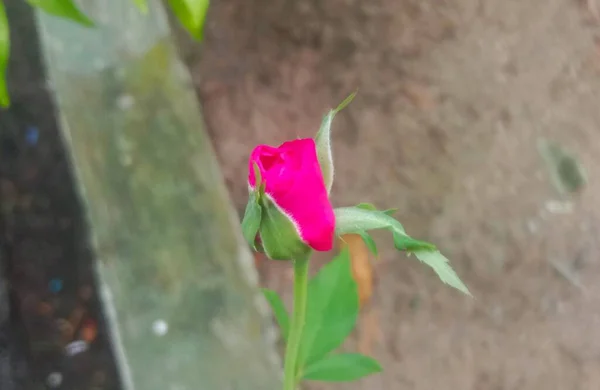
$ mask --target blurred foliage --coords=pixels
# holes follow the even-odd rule
[[[5,80],[6,78],[6,71],[10,48],[10,41],[8,23],[6,12],[2,1],[0,1],[0,106],[5,107],[9,105],[9,98]]]
[[[194,39],[201,40],[203,37],[203,29],[205,20],[209,5],[209,0],[169,0],[169,4],[174,14],[178,19],[181,24]],[[86,27],[94,27],[94,21],[84,14],[72,0],[26,0],[30,5],[38,8],[51,15],[67,19],[80,24]],[[4,6],[2,1],[0,0],[0,107],[8,107],[10,103],[9,95],[6,83],[6,70],[10,53],[10,37],[8,20]],[[145,14],[148,10],[147,0],[132,0],[140,11]]]
[[[87,27],[93,26],[94,24],[77,6],[72,0],[26,0],[31,6],[39,8],[48,14],[63,18],[69,19]]]
[[[538,143],[538,149],[544,160],[553,185],[563,195],[575,193],[579,191],[586,185],[588,180],[586,171],[576,156],[559,144],[542,138]]]

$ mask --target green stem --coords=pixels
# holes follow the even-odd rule
[[[293,312],[286,350],[284,368],[284,390],[295,390],[297,382],[296,374],[298,354],[299,354],[303,328],[305,323],[307,294],[309,261],[310,253],[306,257],[294,260],[294,295]]]

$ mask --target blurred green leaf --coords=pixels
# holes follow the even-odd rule
[[[361,208],[366,210],[377,211],[377,210],[376,206],[371,203],[364,202],[357,205],[356,206],[357,208]]]
[[[4,1],[0,0],[0,106],[5,107],[9,107],[10,101],[6,81],[6,72],[10,51],[10,35],[8,21],[3,2]]]
[[[391,216],[397,212],[399,210],[396,208],[390,208],[392,209],[383,210],[382,212],[387,215],[390,216]]]
[[[134,0],[134,2],[140,11],[144,14],[146,14],[148,11],[147,0]]]
[[[381,372],[382,368],[377,361],[370,357],[354,353],[344,354],[330,355],[307,366],[303,374],[303,379],[317,381],[342,382],[356,380],[375,373]]]
[[[289,333],[290,320],[284,304],[279,295],[274,291],[269,289],[263,288],[262,290],[265,297],[269,303],[274,314],[280,329],[283,338],[287,341]]]
[[[571,194],[579,191],[588,183],[587,172],[577,157],[572,153],[559,144],[545,139],[538,140],[538,150],[543,158],[551,178],[552,183],[561,194]]]
[[[297,366],[301,370],[304,365],[313,363],[341,345],[354,328],[358,317],[359,308],[358,287],[352,276],[349,252],[346,247],[332,261],[325,265],[309,283],[306,320],[301,347],[301,355]]]
[[[206,15],[209,7],[209,0],[168,0],[173,12],[183,26],[190,34],[194,38],[198,40],[202,40]]]
[[[424,241],[414,239],[406,235],[400,234],[393,232],[393,239],[395,248],[400,251],[412,252],[417,251],[434,251],[437,249],[435,245]]]
[[[471,293],[452,268],[449,262],[449,260],[438,251],[419,250],[412,252],[419,260],[433,269],[443,283],[455,288],[471,297]]]
[[[33,6],[41,9],[49,14],[60,17],[69,19],[87,27],[90,27],[94,25],[93,21],[90,19],[82,12],[79,9],[72,0],[27,0],[28,3]]]
[[[378,256],[378,252],[376,244],[374,240],[367,232],[363,231],[358,233],[360,235],[368,249],[374,254],[372,255]]]

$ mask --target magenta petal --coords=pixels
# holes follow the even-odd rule
[[[299,230],[299,236],[308,245],[316,251],[327,251],[332,249],[334,240],[335,218],[318,161],[314,139],[300,139],[287,142],[276,148],[265,145],[259,145],[252,153],[249,163],[249,175],[248,179],[250,187],[254,189],[255,181],[253,163],[257,162],[263,180],[266,184],[265,190],[280,209],[294,221]]]

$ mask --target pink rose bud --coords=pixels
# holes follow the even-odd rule
[[[327,251],[333,248],[335,225],[335,215],[330,201],[317,156],[315,141],[311,139],[300,139],[286,142],[278,147],[260,145],[255,148],[250,157],[248,182],[250,191],[250,198],[243,224],[244,235],[253,247],[259,245],[269,258],[279,260],[290,260],[304,255],[311,249],[318,251]]]

